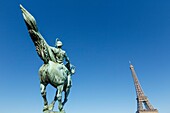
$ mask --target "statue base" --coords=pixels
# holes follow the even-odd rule
[[[44,113],[66,113],[64,110],[60,111],[50,111],[46,110],[48,111],[44,111]]]

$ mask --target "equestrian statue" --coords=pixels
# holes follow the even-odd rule
[[[43,60],[44,64],[40,67],[39,72],[40,82],[40,86],[41,94],[43,98],[44,103],[43,112],[46,113],[65,113],[63,107],[67,101],[67,100],[72,84],[71,76],[75,73],[75,67],[71,64],[69,59],[66,53],[62,48],[62,43],[57,37],[56,42],[56,47],[53,47],[49,46],[38,30],[35,19],[34,18],[21,4],[20,6],[23,16],[25,22],[30,36],[35,46],[37,52],[40,58]],[[57,89],[56,92],[56,94],[53,101],[49,104],[48,103],[46,96],[46,87],[49,83],[50,84]],[[56,101],[58,101],[58,112],[54,112],[53,109]],[[64,92],[64,99],[62,99],[62,92]],[[66,62],[64,65],[64,61]]]

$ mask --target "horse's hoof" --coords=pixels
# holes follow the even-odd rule
[[[60,112],[61,111],[63,110],[63,105],[61,104],[63,103],[59,104],[58,108]]]
[[[48,106],[46,106],[48,105],[44,106],[43,111],[44,113],[44,111],[48,111]]]
[[[48,110],[53,110],[54,106],[54,104],[50,104],[48,107]]]
[[[66,113],[65,110],[63,110],[58,113]]]

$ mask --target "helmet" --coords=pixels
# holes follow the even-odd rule
[[[63,45],[61,41],[57,38],[56,41],[56,46],[58,47]]]

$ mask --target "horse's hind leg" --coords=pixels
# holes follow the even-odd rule
[[[43,98],[44,102],[44,106],[43,111],[49,110],[48,109],[48,102],[46,96],[46,85],[45,85],[41,83],[40,86],[41,94]]]
[[[53,101],[51,103],[48,107],[48,110],[53,110],[56,100],[57,102],[57,97],[58,91],[57,89],[56,94]]]

